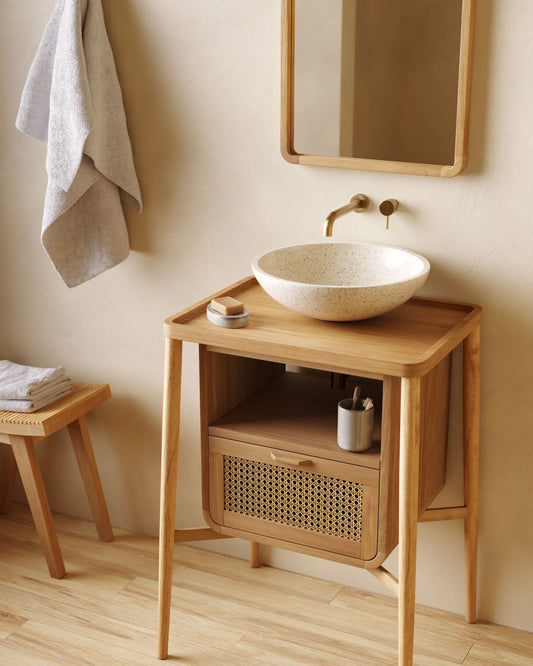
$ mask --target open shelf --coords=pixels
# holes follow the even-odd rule
[[[349,378],[344,389],[331,389],[329,374],[318,375],[301,372],[285,372],[209,425],[209,435],[302,453],[376,469],[380,468],[382,382],[364,379]],[[368,451],[357,453],[345,451],[337,445],[337,402],[351,395],[356,384],[363,386],[362,395],[372,397],[375,403],[374,444]]]

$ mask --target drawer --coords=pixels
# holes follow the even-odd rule
[[[209,513],[212,520],[221,526],[349,556],[363,560],[370,560],[376,555],[378,518],[379,470],[286,451],[250,443],[209,436]]]

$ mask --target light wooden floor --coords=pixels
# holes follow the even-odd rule
[[[308,665],[379,665],[396,663],[396,603],[393,599],[265,567],[251,570],[246,562],[183,546],[176,546],[169,660],[183,665],[236,666],[243,664]],[[157,540],[118,530],[113,543],[98,542],[93,523],[58,515],[54,516],[68,576],[62,580],[50,579],[27,507],[15,504],[11,513],[0,518],[0,665],[66,664],[133,665],[163,664],[156,655]],[[533,665],[533,634],[489,624],[467,625],[460,616],[417,606],[415,639],[416,665],[463,664],[470,666]]]

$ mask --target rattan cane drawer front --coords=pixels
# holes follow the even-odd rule
[[[363,560],[375,557],[377,546],[377,524],[379,472],[372,469],[284,451],[263,446],[216,437],[210,437],[210,516],[219,525],[342,554]]]

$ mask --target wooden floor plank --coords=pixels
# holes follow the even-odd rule
[[[328,603],[341,591],[342,585],[272,568],[267,566],[255,569],[248,566],[243,566],[243,561],[196,548],[181,545],[176,551],[174,563],[185,565],[190,568],[213,574],[217,574],[236,581],[248,582],[260,587],[281,590],[289,593],[294,592],[300,596]]]
[[[0,645],[0,655],[6,665],[11,663],[35,666],[42,664],[54,664],[54,666],[83,666],[87,665],[94,666],[146,666],[151,664],[160,666],[161,662],[155,655],[151,657],[131,648],[128,644],[118,645],[107,641],[71,633],[67,630],[57,627],[53,630],[47,625],[31,621],[25,625],[24,631],[14,632]],[[180,642],[179,664],[204,664],[241,666],[259,663],[254,660],[237,656],[220,649],[195,643],[183,638]],[[10,661],[14,655],[25,655],[25,661]]]
[[[250,569],[249,563],[188,546],[176,545],[168,662],[177,661],[182,665],[229,666],[268,664],[279,666],[345,666],[382,666],[396,663],[396,599],[351,589],[339,585],[265,567]],[[27,508],[15,503],[10,514],[0,517],[0,664],[13,666],[78,664],[113,665],[162,664],[156,657],[157,629],[157,540],[116,529],[114,542],[99,543],[93,523],[66,516],[53,515],[68,572],[64,580],[51,579]],[[446,666],[463,663],[467,666],[533,666],[533,634],[485,623],[467,625],[462,618],[447,612],[416,606],[415,659],[416,666]]]
[[[322,604],[318,604],[276,591],[251,593],[247,587],[216,580],[215,576],[177,569],[173,579],[179,583],[173,586],[171,626],[177,613],[185,613],[189,615],[215,616],[245,630],[261,634],[266,642],[272,637],[286,641],[291,641],[316,651],[325,651],[332,658],[350,658],[353,654],[367,655],[370,663],[389,663],[388,655],[396,659],[396,620],[380,620]],[[417,641],[417,651],[425,664],[450,663],[461,664],[471,645],[444,636],[431,634]],[[156,598],[156,590],[152,580],[137,578],[125,587],[119,595],[131,597],[138,604],[154,605]],[[443,646],[447,646],[450,651],[447,660]]]
[[[254,632],[248,632],[234,647],[234,652],[257,659],[263,663],[278,666],[317,666],[333,662],[332,655],[323,650],[317,650],[289,641],[272,638],[265,640],[265,635]],[[335,655],[334,662],[336,666],[353,666],[354,660],[352,656],[346,659]],[[375,663],[375,655],[372,662],[363,662],[361,653],[357,653],[357,661],[362,665],[366,663],[370,666]],[[394,665],[395,658],[392,652],[386,657],[391,660],[389,664]]]
[[[529,656],[513,651],[497,649],[491,646],[475,644],[472,648],[464,662],[465,666],[533,666],[533,654]]]
[[[8,636],[15,630],[27,622],[27,618],[15,613],[10,612],[4,605],[2,601],[2,608],[0,611],[0,639],[4,639]]]
[[[482,644],[496,648],[517,652],[523,656],[533,658],[533,633],[525,632],[512,628],[480,621],[474,624],[467,624],[462,615],[452,613],[424,606],[418,605],[416,611],[416,631],[434,633],[439,632],[452,637],[459,642]],[[371,616],[378,614],[380,618],[387,617],[392,620],[396,619],[397,609],[396,599],[360,590],[343,588],[333,600],[331,604]]]
[[[78,592],[82,597],[85,591],[99,592],[104,595],[120,590],[135,577],[113,568],[109,569],[87,559],[84,555],[80,556],[80,563],[70,560],[67,572],[69,585],[63,587],[59,586],[54,586],[50,578],[42,553],[39,548],[38,544],[29,544],[24,548],[2,543],[1,534],[0,535],[0,580],[7,581],[12,579],[19,580],[21,576],[33,579],[35,587],[51,590],[68,589],[71,593]],[[80,553],[84,545],[80,544]]]

